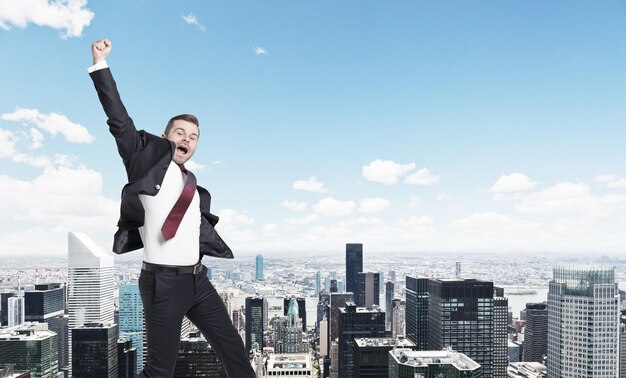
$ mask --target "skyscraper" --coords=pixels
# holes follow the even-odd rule
[[[339,318],[340,308],[346,306],[348,302],[353,302],[354,298],[352,293],[331,293],[330,298],[330,342],[334,341],[338,336],[339,330]]]
[[[199,333],[193,333],[182,339],[179,346],[179,350],[174,372],[173,377],[180,378],[204,377],[219,378],[225,378],[227,377],[222,364],[219,360],[216,352]]]
[[[303,337],[304,332],[302,328],[302,320],[299,314],[298,300],[292,296],[287,307],[287,316],[283,318],[275,318],[274,327],[274,345],[276,353],[308,353],[308,345],[306,341]]]
[[[354,294],[356,299],[358,291],[358,273],[363,271],[363,244],[346,244],[346,291]]]
[[[0,364],[14,364],[16,370],[26,370],[31,372],[30,377],[45,378],[56,378],[58,373],[57,336],[54,332],[48,330],[46,323],[24,323],[19,326],[14,328],[6,328],[0,329]]]
[[[251,351],[256,343],[260,351],[265,347],[263,334],[264,330],[264,326],[267,321],[267,301],[262,297],[247,297],[245,303],[246,344],[246,350]]]
[[[507,378],[508,354],[508,299],[503,296],[503,290],[496,290],[493,300],[493,369],[493,378]]]
[[[69,364],[73,372],[72,353],[72,333],[71,329],[82,326],[86,323],[93,323],[112,324],[114,320],[114,266],[113,257],[107,253],[91,238],[87,234],[70,232],[68,236],[68,310],[69,318],[68,325],[70,330],[69,335]]]
[[[572,377],[605,378],[618,377],[619,333],[619,301],[614,268],[601,266],[558,266],[553,269],[553,280],[549,282],[548,304],[548,354],[547,358],[548,376],[568,378]]]
[[[482,377],[494,377],[493,365],[494,351],[494,292],[493,283],[474,279],[455,280],[449,279],[428,279],[428,286],[429,299],[428,306],[428,349],[433,350],[440,350],[447,347],[466,355],[476,362],[481,365]]]
[[[428,306],[429,302],[428,283],[429,278],[417,278],[406,275],[406,337],[414,343],[417,350],[428,350]]]
[[[386,330],[389,331],[391,330],[391,326],[392,318],[391,314],[392,308],[392,301],[394,298],[394,282],[390,281],[385,282],[385,311],[388,315],[386,317]]]
[[[356,345],[354,341],[355,338],[367,338],[376,337],[381,338],[385,336],[385,314],[379,307],[357,307],[355,303],[351,302],[339,309],[338,354],[339,370],[339,377],[344,378],[349,378],[356,377],[354,374],[354,358]]]
[[[548,328],[548,312],[547,303],[529,303],[525,305],[526,313],[526,319],[524,331],[524,337],[522,355],[522,361],[527,362],[536,362],[543,363],[544,359],[547,354]]]
[[[137,358],[137,349],[132,345],[132,341],[125,339],[118,339],[117,346],[118,375],[118,378],[135,378],[136,374]]]
[[[365,307],[369,307],[380,304],[380,273],[364,272],[357,273],[358,285],[357,292],[355,295],[355,301],[358,306]]]
[[[65,287],[58,283],[36,284],[34,290],[29,290],[24,293],[25,305],[25,320],[28,322],[44,322],[48,324],[48,329],[57,334],[58,350],[58,364],[60,369],[68,367],[68,331],[67,326],[68,322],[68,318],[64,316],[65,304]]]
[[[131,341],[132,345],[136,350],[135,372],[140,373],[143,368],[144,359],[143,358],[144,352],[143,343],[144,345],[143,334],[144,330],[143,321],[143,309],[138,284],[127,284],[119,286],[119,335],[120,339],[125,339]]]
[[[19,295],[8,298],[8,327],[14,327],[24,323],[25,319],[25,302],[24,298],[22,294],[17,294]]]
[[[86,323],[82,325],[71,329],[72,351],[72,377],[103,377],[116,378],[118,375],[118,355],[117,336],[118,332],[117,325],[110,323],[107,325],[100,323]]]
[[[298,316],[301,320],[301,325],[302,331],[306,332],[306,323],[307,319],[306,314],[306,299],[303,297],[299,297],[291,296],[289,297],[285,297],[283,301],[283,315],[288,316],[290,310],[292,310],[292,305],[290,301],[295,300],[297,304],[296,310],[298,311]]]
[[[263,280],[264,278],[264,267],[263,256],[259,253],[256,257],[256,275],[255,277],[257,281],[259,280]]]
[[[387,314],[386,317],[388,316],[392,318],[391,325],[391,334],[393,338],[400,337],[404,337],[406,333],[406,321],[405,323],[406,315],[406,301],[403,301],[397,298],[392,300],[391,309]]]

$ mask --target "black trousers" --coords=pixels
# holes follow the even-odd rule
[[[139,287],[144,309],[148,354],[144,368],[139,377],[172,378],[178,354],[182,320],[185,315],[194,323],[217,353],[228,376],[232,378],[251,378],[256,376],[252,368],[242,340],[234,327],[221,298],[207,277],[207,268],[203,266],[199,274],[188,273],[164,272],[160,271],[154,272],[142,270],[139,279]]]

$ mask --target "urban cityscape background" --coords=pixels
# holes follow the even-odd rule
[[[626,258],[606,256],[576,256],[410,255],[384,256],[369,253],[363,243],[346,243],[332,256],[269,257],[262,254],[233,261],[205,258],[208,274],[221,296],[250,354],[250,362],[259,377],[427,377],[440,375],[454,377],[621,377],[626,375],[626,311],[622,305],[625,293],[619,287],[626,284]],[[146,355],[142,306],[137,282],[141,260],[138,256],[115,256],[107,252],[85,233],[69,233],[67,258],[48,258],[34,264],[31,258],[14,256],[3,259],[0,269],[0,322],[0,368],[5,377],[133,377],[141,371]],[[184,321],[174,377],[226,377],[218,357],[192,323]]]

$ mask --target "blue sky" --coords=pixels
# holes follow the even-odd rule
[[[346,242],[363,242],[367,253],[623,253],[626,242],[626,131],[626,2],[529,1],[417,2],[334,1],[304,2],[111,1],[101,2],[40,0],[27,6],[20,0],[3,0],[0,4],[0,196],[2,254],[65,254],[67,231],[87,232],[108,249],[111,244],[125,174],[86,69],[91,63],[90,43],[105,36],[113,42],[109,63],[125,103],[138,128],[160,134],[168,118],[183,112],[199,116],[202,133],[193,166],[200,183],[213,193],[213,211],[222,217],[218,229],[238,255],[255,254],[342,253]]]

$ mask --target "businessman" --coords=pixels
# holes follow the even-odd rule
[[[93,65],[88,69],[108,120],[109,130],[114,137],[128,177],[128,184],[123,188],[118,229],[114,237],[113,252],[120,254],[143,248],[143,262],[139,280],[139,287],[144,309],[147,338],[148,357],[140,377],[172,377],[178,352],[182,319],[185,315],[196,325],[217,353],[229,377],[244,378],[255,376],[241,338],[233,326],[222,300],[207,277],[207,269],[200,262],[204,255],[233,259],[232,251],[214,230],[218,217],[210,213],[210,195],[207,190],[197,185],[195,175],[184,167],[197,149],[200,132],[198,118],[189,114],[181,114],[170,119],[161,137],[136,129],[121,100],[114,80],[106,62],[112,46],[110,40],[104,39],[92,44]]]

